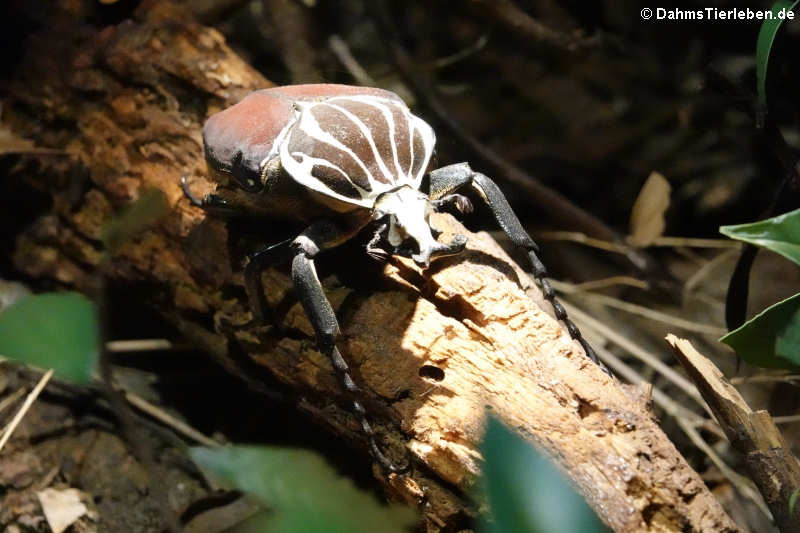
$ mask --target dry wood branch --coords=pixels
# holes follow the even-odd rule
[[[408,449],[416,460],[409,476],[379,476],[391,497],[418,506],[430,531],[462,529],[477,510],[465,497],[472,489],[482,461],[478,450],[486,410],[490,410],[557,460],[604,520],[617,531],[738,531],[736,527],[659,428],[649,408],[649,396],[641,389],[619,385],[590,362],[560,324],[540,307],[541,295],[487,234],[471,234],[448,216],[438,216],[434,223],[446,233],[467,233],[470,245],[463,255],[436,262],[426,273],[399,259],[380,268],[354,245],[321,257],[319,269],[342,324],[341,349],[367,393],[367,405],[380,434],[398,458]],[[45,146],[65,146],[89,176],[77,198],[66,177],[75,170],[68,162],[50,163],[46,185],[54,199],[53,206],[16,245],[15,264],[28,275],[58,280],[62,284],[85,289],[89,274],[98,264],[97,236],[102,222],[146,185],[161,188],[174,206],[170,218],[123,248],[108,272],[116,281],[146,282],[153,307],[224,362],[242,352],[303,398],[302,407],[324,427],[352,442],[368,461],[364,439],[350,411],[338,407],[341,394],[329,362],[315,348],[313,332],[299,305],[290,298],[290,279],[283,269],[267,271],[263,277],[268,300],[282,310],[283,332],[270,327],[222,327],[223,323],[244,324],[249,316],[235,250],[239,237],[221,221],[208,219],[184,199],[178,185],[181,174],[190,173],[197,193],[211,189],[204,181],[200,129],[207,114],[268,83],[233,54],[215,31],[195,24],[169,4],[144,3],[135,20],[77,40],[75,29],[53,36],[65,23],[43,25],[47,30],[33,41],[46,49],[58,36],[65,43],[57,61],[48,54],[32,55],[20,83],[8,88],[20,117],[29,111],[39,118],[35,132],[25,126],[36,121],[15,121],[16,129]]]
[[[800,488],[800,464],[787,445],[775,424],[766,411],[753,412],[738,392],[711,361],[696,351],[689,341],[669,334],[666,341],[673,347],[676,356],[696,384],[734,448],[744,455],[750,476],[756,484],[769,507],[778,526],[783,532],[800,531],[800,508],[796,507],[792,511],[790,503],[793,493]]]
[[[509,0],[472,0],[469,4],[485,16],[495,20],[513,35],[518,38],[526,45],[544,45],[555,50],[574,52],[584,49],[598,46],[602,40],[599,35],[587,37],[578,32],[570,34],[557,31],[536,20]]]

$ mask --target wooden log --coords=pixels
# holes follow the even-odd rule
[[[735,388],[709,359],[697,352],[689,341],[670,334],[666,339],[674,351],[676,357],[693,380],[734,448],[744,456],[749,476],[755,483],[773,515],[775,522],[782,532],[800,531],[800,506],[792,504],[800,490],[800,463],[787,444],[768,412],[762,410],[754,412]]]
[[[488,235],[470,233],[448,216],[438,215],[433,221],[445,234],[462,233],[470,238],[466,253],[436,262],[425,273],[401,259],[382,266],[368,260],[357,242],[319,258],[319,271],[342,324],[341,350],[365,392],[367,406],[384,446],[400,462],[407,451],[415,460],[409,475],[378,476],[391,498],[405,500],[419,509],[429,531],[464,529],[477,511],[469,498],[480,469],[479,443],[487,411],[493,413],[555,459],[606,523],[617,531],[734,531],[738,529],[660,429],[650,410],[648,392],[613,381],[586,358],[580,347],[546,310],[539,291]],[[170,217],[123,247],[107,272],[117,281],[148,283],[150,304],[192,338],[200,340],[223,362],[242,352],[303,398],[300,406],[324,427],[354,443],[368,465],[367,445],[341,394],[329,361],[316,350],[310,325],[291,294],[287,268],[268,270],[263,279],[268,299],[279,308],[284,328],[226,326],[245,323],[250,316],[242,289],[238,236],[219,220],[208,219],[182,196],[178,179],[187,173],[197,194],[212,190],[205,180],[200,130],[209,113],[231,104],[251,90],[271,85],[228,48],[218,31],[195,24],[187,14],[167,3],[143,2],[136,19],[92,33],[56,9],[35,39],[16,79],[7,89],[11,106],[7,118],[17,133],[45,147],[64,149],[70,156],[36,155],[44,172],[30,172],[24,177],[52,195],[53,205],[17,242],[15,265],[24,273],[81,289],[102,257],[98,239],[102,224],[147,186],[162,189],[172,206]]]

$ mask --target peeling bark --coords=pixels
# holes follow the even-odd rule
[[[406,449],[415,460],[410,475],[385,478],[376,470],[389,496],[419,507],[429,531],[456,530],[478,511],[467,497],[476,482],[481,460],[477,447],[487,411],[493,413],[556,459],[605,522],[617,531],[735,531],[739,530],[656,424],[646,390],[618,384],[590,362],[562,326],[546,311],[539,291],[488,235],[470,233],[445,214],[433,221],[446,235],[458,232],[470,237],[465,254],[438,261],[425,273],[406,261],[395,259],[383,266],[370,262],[355,244],[319,258],[320,272],[342,325],[341,351],[352,367],[355,380],[365,389],[367,407],[387,450],[401,463]],[[250,316],[242,289],[238,237],[222,221],[209,219],[186,201],[179,188],[180,175],[188,174],[197,193],[207,192],[200,134],[205,116],[270,83],[233,54],[217,31],[200,26],[171,4],[149,2],[139,9],[138,19],[92,33],[57,15],[33,41],[20,77],[6,89],[12,106],[6,117],[19,135],[70,154],[37,156],[43,172],[29,172],[27,178],[52,194],[53,206],[18,240],[14,263],[24,273],[81,289],[102,257],[98,242],[102,223],[146,186],[163,190],[173,208],[168,218],[121,249],[108,273],[116,280],[148,283],[152,305],[190,337],[201,341],[221,360],[229,359],[240,350],[304,398],[300,406],[327,428],[353,442],[368,462],[366,443],[342,396],[330,364],[315,348],[311,326],[290,294],[288,268],[266,271],[263,283],[269,301],[280,309],[284,328],[225,326],[245,323]],[[52,55],[53,43],[59,43],[58,58]]]

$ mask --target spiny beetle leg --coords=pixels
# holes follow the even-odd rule
[[[296,293],[314,329],[318,347],[322,353],[329,357],[341,383],[352,403],[352,409],[368,439],[373,457],[387,472],[400,473],[407,470],[408,466],[398,467],[382,453],[377,445],[374,432],[368,420],[366,410],[357,398],[363,394],[350,375],[349,367],[336,346],[336,341],[340,333],[339,325],[333,309],[325,294],[316,272],[313,258],[326,247],[324,241],[332,238],[336,241],[335,229],[323,221],[312,225],[292,242],[294,257],[292,261],[292,277]]]
[[[610,376],[614,377],[610,370],[600,362],[595,352],[583,337],[580,331],[568,316],[564,307],[557,299],[555,292],[547,278],[547,270],[537,255],[538,247],[525,230],[500,189],[492,180],[483,174],[474,172],[467,163],[459,163],[438,169],[430,172],[430,198],[435,201],[443,201],[455,191],[465,186],[471,186],[486,203],[503,231],[514,244],[526,250],[532,265],[532,274],[539,284],[544,297],[553,307],[556,318],[564,323],[571,337],[580,343],[589,358]]]

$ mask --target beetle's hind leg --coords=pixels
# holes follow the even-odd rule
[[[513,243],[527,251],[532,267],[532,274],[539,284],[545,299],[549,301],[553,307],[556,318],[564,323],[571,337],[579,342],[590,359],[601,367],[608,375],[613,376],[609,369],[600,362],[595,352],[569,317],[563,305],[557,300],[555,292],[547,278],[547,270],[537,255],[538,247],[522,226],[499,187],[487,176],[473,171],[467,163],[460,163],[440,168],[430,172],[430,189],[429,196],[433,202],[441,202],[455,196],[454,192],[465,186],[471,186],[489,207],[501,228]]]

